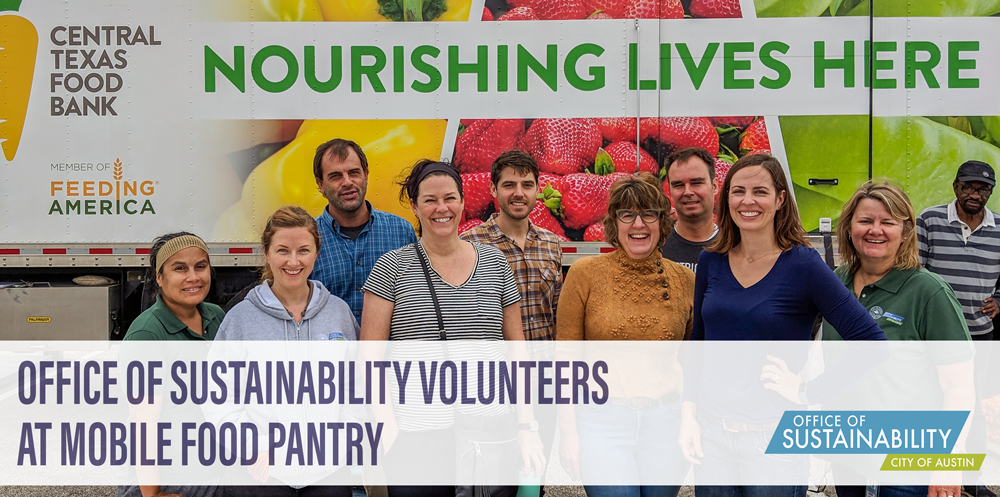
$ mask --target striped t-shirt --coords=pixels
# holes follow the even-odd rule
[[[466,405],[424,404],[421,375],[417,362],[446,359],[460,365],[463,360],[474,366],[479,361],[503,361],[503,347],[492,347],[485,357],[481,349],[464,355],[462,344],[451,340],[485,340],[502,341],[503,308],[520,303],[520,296],[514,275],[504,255],[495,247],[474,243],[478,259],[471,275],[465,283],[455,286],[446,282],[430,267],[431,278],[438,300],[447,334],[448,351],[446,357],[441,356],[438,322],[420,259],[425,256],[419,242],[385,253],[376,263],[362,289],[394,303],[389,341],[424,341],[428,347],[390,347],[389,361],[413,361],[405,392],[406,405],[398,405],[398,384],[391,374],[390,388],[397,420],[401,431],[421,431],[446,428],[453,424],[455,410],[465,414],[484,415],[498,415],[508,412],[508,406],[495,403]],[[425,374],[429,376],[431,364],[426,364]],[[471,378],[477,378],[476,371],[470,371]],[[452,371],[446,376],[450,380]]]
[[[994,213],[986,208],[983,222],[966,238],[962,231],[969,228],[958,218],[956,204],[952,203],[928,208],[921,213],[916,222],[920,261],[926,269],[939,275],[951,286],[962,308],[971,335],[982,335],[993,330],[992,320],[979,309],[986,304],[982,301],[993,294],[1000,272],[1000,228],[996,225]]]

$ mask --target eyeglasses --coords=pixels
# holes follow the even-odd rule
[[[979,188],[963,183],[959,183],[962,192],[967,195],[970,195],[977,192],[980,196],[985,197],[990,196],[993,190],[993,186],[986,186]]]
[[[616,217],[618,221],[627,224],[633,224],[637,216],[645,223],[652,223],[657,221],[660,217],[663,211],[662,209],[647,209],[642,211],[638,211],[627,209],[620,209],[616,211]]]

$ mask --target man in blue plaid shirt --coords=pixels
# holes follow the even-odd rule
[[[320,145],[316,151],[313,168],[317,186],[330,203],[317,220],[321,240],[321,247],[311,278],[320,281],[331,293],[346,301],[360,325],[363,303],[362,288],[376,261],[385,253],[417,241],[412,225],[400,217],[393,214],[376,210],[365,200],[368,182],[368,164],[366,156],[358,144],[349,140],[337,138]]]

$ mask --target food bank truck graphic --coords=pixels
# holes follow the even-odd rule
[[[751,152],[773,153],[786,166],[806,229],[817,230],[821,217],[837,218],[841,206],[859,184],[872,177],[889,177],[904,186],[918,210],[950,200],[956,166],[970,158],[1000,165],[1000,17],[1000,1],[802,0],[441,0],[410,4],[392,0],[244,0],[143,2],[0,0],[0,136],[2,140],[0,282],[21,289],[6,289],[3,320],[23,327],[24,337],[43,338],[70,325],[50,315],[42,282],[59,291],[59,303],[92,289],[69,283],[76,276],[103,276],[120,290],[104,294],[103,336],[118,337],[138,311],[150,240],[168,231],[187,230],[205,237],[218,272],[213,300],[222,300],[257,277],[249,269],[261,262],[257,239],[266,218],[280,205],[297,204],[318,215],[327,203],[316,188],[311,166],[316,145],[338,136],[361,143],[370,161],[368,198],[375,207],[413,220],[409,207],[398,203],[395,177],[421,157],[449,159],[462,171],[467,195],[464,230],[496,211],[488,191],[488,164],[505,149],[524,149],[540,163],[544,190],[530,218],[563,238],[566,260],[607,249],[597,228],[613,179],[639,170],[662,175],[665,155],[681,147],[701,146],[715,156],[720,181],[733,161]],[[40,306],[27,317],[52,317],[30,323],[13,302],[32,292]]]

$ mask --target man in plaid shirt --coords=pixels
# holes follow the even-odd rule
[[[365,200],[368,182],[368,165],[366,156],[358,144],[349,140],[337,138],[320,145],[315,154],[313,168],[317,186],[330,203],[316,219],[321,239],[320,251],[310,278],[321,282],[334,295],[346,301],[360,325],[363,303],[363,294],[361,290],[376,261],[385,253],[417,241],[412,225],[400,217],[393,214],[376,210]]]
[[[521,294],[521,314],[525,340],[554,340],[556,308],[562,283],[562,255],[559,236],[532,223],[529,217],[534,207],[539,189],[539,168],[534,159],[524,152],[513,150],[502,154],[493,162],[491,170],[491,192],[497,200],[500,210],[482,224],[459,235],[465,240],[495,246],[503,252],[513,271]],[[555,432],[555,409],[541,409],[535,404],[535,413],[539,421],[531,429],[539,431],[546,453],[550,450]]]

